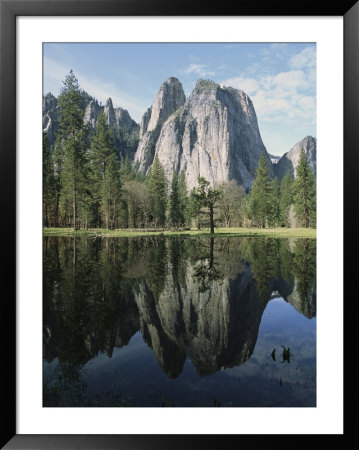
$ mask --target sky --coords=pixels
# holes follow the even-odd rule
[[[111,96],[114,107],[126,108],[134,120],[140,123],[143,114],[152,103],[161,84],[171,76],[178,78],[182,84],[187,99],[193,89],[198,79],[209,79],[219,84],[243,90],[252,100],[257,116],[260,133],[268,152],[275,155],[281,155],[288,151],[299,141],[309,135],[316,137],[316,45],[308,43],[44,43],[43,48],[43,94],[50,93],[58,97],[63,85],[62,82],[72,68],[79,82],[80,87],[103,104]]]

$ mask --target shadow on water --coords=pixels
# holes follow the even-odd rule
[[[188,359],[196,371],[198,380],[223,370],[240,366],[251,358],[256,344],[263,313],[270,299],[281,297],[302,315],[310,319],[316,316],[316,241],[307,239],[241,238],[231,237],[226,238],[152,237],[139,238],[109,238],[95,241],[84,238],[44,237],[43,244],[43,342],[45,367],[44,372],[44,406],[132,406],[130,402],[104,391],[97,399],[86,397],[86,363],[98,355],[105,354],[111,359],[114,351],[128,345],[132,337],[139,331],[163,372],[172,381],[182,373]],[[289,363],[291,355],[288,344],[283,342],[283,362]],[[276,362],[276,354],[268,352],[270,360]],[[173,402],[165,400],[165,406]]]

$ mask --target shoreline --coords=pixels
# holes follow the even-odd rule
[[[262,236],[282,238],[305,238],[316,239],[316,229],[310,228],[266,228],[262,229],[258,228],[231,228],[219,227],[215,229],[215,234],[210,234],[209,229],[193,230],[153,230],[145,231],[141,229],[134,230],[120,229],[113,230],[99,229],[91,229],[74,231],[73,228],[43,228],[43,236],[87,236],[93,238],[120,237],[134,237],[157,236],[162,235],[168,237],[188,236],[199,237],[225,237],[236,236],[249,237]]]

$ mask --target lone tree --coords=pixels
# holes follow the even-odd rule
[[[201,207],[206,209],[202,212],[209,214],[210,226],[210,230],[211,234],[214,234],[214,212],[217,201],[221,198],[222,194],[221,189],[217,188],[211,188],[209,182],[203,177],[199,177],[198,182],[199,186],[193,190],[193,196],[198,202]]]
[[[294,210],[298,221],[305,227],[315,226],[316,216],[316,189],[313,171],[309,166],[306,159],[306,155],[303,147],[302,147],[298,166],[297,167],[295,180],[293,184],[294,199]]]

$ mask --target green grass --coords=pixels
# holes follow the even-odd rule
[[[158,231],[129,230],[121,229],[114,230],[96,229],[83,230],[75,231],[71,228],[43,228],[43,236],[79,236],[83,235],[94,236],[96,233],[100,237],[128,237],[151,236],[155,235],[176,236],[188,235],[189,236],[210,236],[209,229],[194,230],[178,231],[174,230]],[[316,229],[308,228],[269,228],[265,229],[255,228],[215,228],[215,232],[214,236],[222,237],[233,236],[257,236],[280,237],[312,238],[316,238]]]

